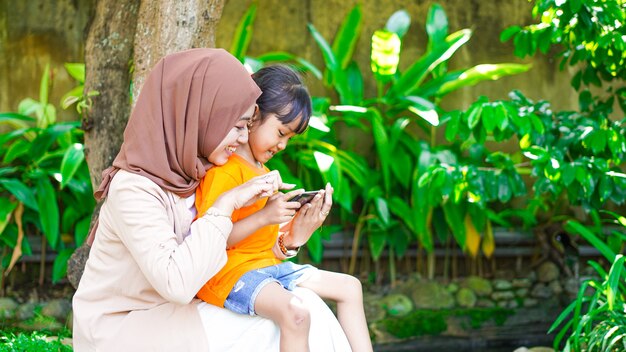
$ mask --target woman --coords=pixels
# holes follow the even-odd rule
[[[253,179],[221,196],[208,211],[192,224],[195,215],[194,190],[211,164],[223,164],[236,147],[247,140],[247,124],[254,112],[254,102],[261,93],[241,64],[226,51],[213,49],[193,49],[165,57],[153,69],[147,79],[126,127],[122,147],[111,168],[104,171],[102,183],[95,194],[98,199],[106,198],[101,210],[97,229],[90,238],[93,242],[85,270],[73,300],[74,316],[74,347],[76,351],[115,350],[209,351],[244,350],[267,351],[278,349],[278,330],[272,322],[261,318],[238,316],[219,308],[200,303],[193,297],[201,286],[224,265],[226,241],[232,227],[230,212],[285,187],[277,173]],[[302,290],[299,294],[312,312],[312,350],[317,345],[320,350],[347,350],[345,337],[331,313],[318,298]],[[304,219],[303,225],[315,223]]]

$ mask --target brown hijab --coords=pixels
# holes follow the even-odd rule
[[[253,105],[261,92],[241,63],[225,50],[200,48],[171,54],[160,60],[152,69],[145,82],[124,132],[124,142],[111,167],[104,171],[101,184],[94,194],[97,200],[105,199],[112,178],[121,169],[147,177],[161,187],[182,197],[192,195],[200,180],[211,166],[207,159],[249,107]],[[88,239],[90,245],[93,239],[94,228]]]

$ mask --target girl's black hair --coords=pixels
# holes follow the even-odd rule
[[[311,99],[307,89],[304,85],[299,74],[291,68],[285,65],[273,65],[262,68],[251,76],[262,91],[261,96],[256,100],[259,107],[261,124],[267,115],[273,113],[284,124],[288,124],[299,118],[299,122],[295,132],[299,134],[305,131],[308,125],[312,111]]]

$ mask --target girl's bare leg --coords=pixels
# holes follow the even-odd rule
[[[255,301],[255,311],[257,315],[270,319],[278,324],[280,329],[280,352],[295,351],[309,352],[309,346],[308,342],[310,323],[310,314],[307,308],[303,306],[301,300],[285,289],[279,284],[274,282],[267,285],[260,290]]]
[[[323,298],[333,300],[337,302],[337,307],[338,319],[349,341],[353,352],[368,352],[373,351],[363,307],[363,300],[362,287],[360,281],[355,277],[345,274],[321,270],[318,270],[307,279],[298,285],[310,289]]]

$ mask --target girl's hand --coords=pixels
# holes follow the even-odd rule
[[[278,171],[273,171],[267,174],[253,178],[247,182],[232,189],[224,193],[214,202],[213,206],[229,214],[231,214],[234,209],[238,209],[252,204],[261,198],[273,195],[279,189],[289,189],[294,187],[295,185],[283,183]]]
[[[301,205],[298,201],[289,202],[288,200],[295,196],[304,192],[303,188],[286,193],[278,192],[270,196],[265,206],[258,212],[260,217],[266,225],[281,224],[291,221]]]
[[[327,217],[332,207],[332,195],[334,190],[328,182],[325,189],[318,193],[312,201],[302,206],[291,222],[281,229],[283,231],[288,231],[285,235],[283,239],[285,246],[290,249],[299,247],[306,243],[314,232],[321,226]]]

